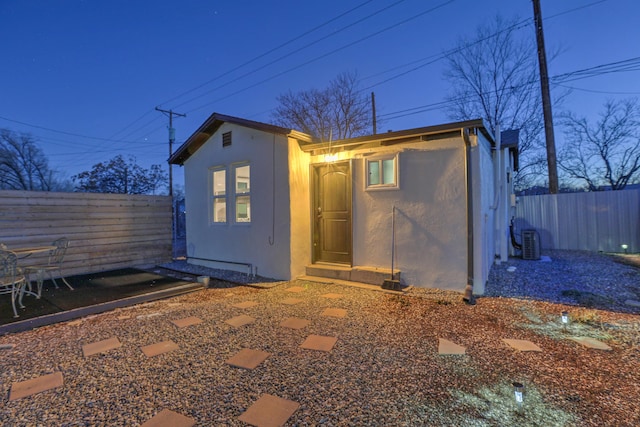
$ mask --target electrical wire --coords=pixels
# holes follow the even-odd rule
[[[338,52],[379,34],[406,23],[454,1],[450,0],[433,8],[378,31],[293,67],[283,71],[222,97],[190,110],[192,112],[200,109],[243,92]],[[294,38],[244,63],[221,75],[170,99],[166,103],[193,92],[218,79],[236,70],[268,55],[287,45],[344,16],[372,1],[369,0]],[[428,59],[435,58],[427,63],[420,65],[379,82],[364,89],[367,90],[396,79],[424,67],[460,50],[460,48],[451,50],[442,54],[432,55],[422,59],[398,66],[376,75],[387,73],[393,70],[402,68]],[[129,141],[124,139],[114,140],[110,138],[95,137],[57,130],[1,117],[1,119],[48,131],[79,137],[108,142],[135,144],[141,144],[141,141]],[[606,2],[608,0],[600,0],[549,16],[545,19],[550,19]],[[418,110],[425,107],[431,109],[439,105],[444,105],[446,101],[385,114],[380,116],[391,116],[400,112],[412,110],[411,114],[416,114]],[[128,134],[130,135],[140,131],[160,119],[156,117]],[[147,112],[123,129],[113,135],[117,135],[142,119],[150,113]],[[522,21],[514,25],[522,25],[526,21]],[[634,67],[627,71],[637,71]],[[404,117],[400,115],[391,118]],[[356,22],[361,22],[363,18]]]

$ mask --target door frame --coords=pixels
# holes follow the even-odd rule
[[[310,238],[312,263],[323,263],[353,266],[353,174],[354,166],[353,159],[347,159],[333,162],[322,162],[310,164],[310,189],[311,233]],[[324,261],[319,258],[319,253],[315,243],[316,237],[316,233],[320,233],[320,228],[317,219],[317,204],[316,189],[317,185],[316,180],[316,169],[320,167],[325,167],[332,164],[346,164],[348,167],[348,172],[349,176],[347,180],[347,196],[349,200],[349,212],[348,217],[350,229],[349,250],[349,262]]]

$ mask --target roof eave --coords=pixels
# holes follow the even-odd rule
[[[482,119],[471,120],[424,127],[359,137],[344,140],[340,140],[329,142],[300,144],[301,149],[306,152],[320,152],[323,150],[340,148],[347,149],[352,149],[365,144],[377,143],[380,145],[390,145],[400,143],[433,135],[455,132],[461,129],[468,128],[478,129],[487,137],[492,144],[495,144],[495,140]]]

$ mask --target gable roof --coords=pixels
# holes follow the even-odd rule
[[[491,143],[495,145],[495,139],[482,119],[478,119],[417,128],[364,136],[353,138],[328,142],[319,142],[307,134],[294,130],[273,125],[221,114],[213,113],[175,152],[169,159],[169,163],[181,165],[203,145],[224,123],[230,123],[270,133],[283,135],[297,139],[301,149],[306,152],[320,153],[328,149],[338,149],[349,150],[368,145],[385,146],[420,139],[425,140],[435,138],[439,136],[454,133],[466,128],[473,128],[483,133]]]
[[[213,113],[209,117],[172,155],[169,160],[169,164],[177,164],[181,165],[193,154],[225,123],[229,123],[274,134],[278,134],[288,136],[292,136],[299,140],[310,141],[313,139],[304,133],[274,125],[217,113]]]

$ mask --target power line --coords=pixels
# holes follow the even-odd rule
[[[517,30],[531,26],[531,22],[528,18],[520,21],[508,27],[490,35],[458,48],[454,48],[439,54],[433,54],[423,58],[406,63],[368,77],[363,80],[388,73],[394,70],[401,69],[406,67],[423,61],[430,60],[429,62],[425,63],[369,86],[362,90],[367,91],[375,87],[393,80],[437,62],[451,55],[467,49],[475,45],[509,31]],[[575,12],[607,1],[609,0],[600,0],[551,15],[544,19],[548,20],[570,13]]]
[[[328,52],[283,71],[266,78],[246,87],[237,90],[213,101],[208,102],[190,110],[192,112],[208,106],[212,104],[228,98],[275,79],[298,69],[334,54],[347,48],[355,45],[363,41],[416,19],[434,11],[446,5],[451,3],[456,0],[449,0],[436,6],[422,12],[418,14],[389,26]]]
[[[559,74],[551,77],[552,84],[559,84],[555,82],[571,81],[586,78],[593,77],[616,72],[626,72],[629,65],[637,63],[640,64],[640,57],[636,57],[625,60],[602,64],[579,70]],[[451,103],[463,101],[475,97],[474,96],[462,97],[414,107],[380,115],[378,117],[385,117],[387,121],[437,109]],[[513,88],[518,89],[530,85],[538,84],[539,79],[533,79]],[[496,93],[499,91],[486,91],[481,94],[487,95]],[[623,68],[616,69],[612,67],[617,64],[621,64]],[[577,74],[581,76],[569,79]],[[593,72],[596,70],[602,70],[599,72]]]
[[[375,0],[368,0],[344,12],[315,27],[310,29],[291,39],[249,60],[244,62],[237,66],[217,76],[196,86],[161,103],[159,105],[167,104],[197,90],[254,62],[302,38],[359,9]],[[140,117],[129,124],[112,136],[112,138],[121,133],[141,120],[155,110],[149,110]],[[127,136],[134,134],[156,121],[156,119],[147,122],[143,125],[130,132]]]
[[[610,91],[605,91],[590,89],[567,85],[559,84],[555,84],[558,86],[573,90],[584,91],[584,92],[604,94],[621,95],[640,95],[640,92],[632,92]]]
[[[171,98],[161,103],[160,105],[167,104],[199,89],[248,65],[271,54],[292,43],[303,38],[308,35],[353,12],[361,8],[375,0],[368,0],[334,17],[315,27],[310,29],[267,51],[249,60],[244,62],[225,72],[197,86]],[[406,0],[402,0],[396,3],[399,3]]]
[[[336,35],[341,32],[380,14],[397,5],[405,1],[406,0],[399,0],[392,4],[378,10],[327,35],[308,43],[301,47],[287,53],[259,67],[249,71],[231,80],[177,105],[178,108],[203,97],[212,92],[216,91],[256,73],[263,70],[264,68],[288,58],[292,55],[304,50],[318,43]],[[297,69],[299,66],[291,70]]]
[[[269,78],[263,80],[206,104],[195,108],[191,112],[209,105],[212,103],[220,101],[274,79],[294,70],[352,46],[366,39],[374,36],[391,28],[401,25],[414,18],[408,18],[408,19],[375,33],[315,58],[302,64],[279,73]],[[260,59],[277,50],[307,35],[333,21],[348,14],[370,2],[371,0],[361,4],[302,34],[260,55],[252,60],[248,61],[233,69],[247,65],[255,60]],[[115,140],[112,138],[105,138],[95,137],[57,130],[27,123],[11,119],[0,117],[2,119],[27,126],[63,134],[101,141],[132,144],[145,144],[138,141],[131,141],[124,139]],[[608,1],[606,0],[601,0],[552,15],[548,19],[566,14],[587,8]],[[396,79],[429,64],[423,64],[423,65],[384,80],[362,90],[367,90]],[[434,55],[393,68],[384,72],[386,73],[402,67],[435,57],[442,60],[442,54],[438,55]],[[159,119],[155,118],[132,131],[127,134],[132,135],[140,131],[146,127],[156,122]],[[113,135],[117,135],[149,115],[152,109],[118,132]],[[213,79],[172,99],[173,100],[192,92],[214,80]],[[229,74],[232,71],[222,74],[225,75]],[[444,4],[449,4],[452,0]]]
[[[44,130],[51,132],[89,139],[108,142],[136,143],[135,141],[117,140],[115,141],[111,139],[84,135],[65,131],[58,130],[33,124],[12,119],[0,116],[0,119],[14,123],[20,124],[26,126]]]

